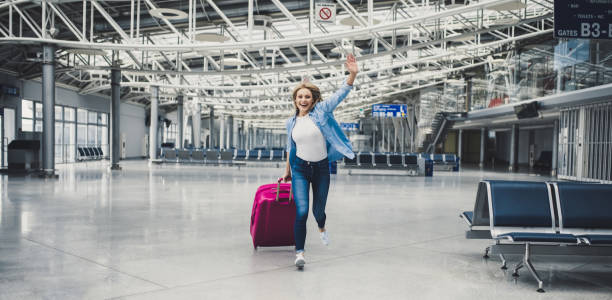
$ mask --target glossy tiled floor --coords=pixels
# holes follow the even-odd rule
[[[535,293],[536,285],[526,271],[516,280],[506,271],[500,271],[498,259],[482,260],[482,252],[488,241],[465,240],[463,221],[458,218],[460,211],[473,208],[477,182],[482,178],[547,179],[542,177],[463,171],[459,173],[437,173],[434,178],[392,176],[340,175],[333,179],[327,210],[331,245],[322,246],[315,234],[308,235],[306,250],[307,266],[302,272],[293,267],[292,248],[270,248],[253,251],[248,228],[254,191],[259,185],[271,182],[282,173],[280,168],[206,168],[194,166],[150,166],[145,162],[124,162],[123,171],[110,173],[102,163],[94,163],[60,166],[60,180],[1,176],[0,237],[0,299],[293,299],[409,299],[612,299],[612,259],[552,257],[535,257],[534,263],[546,282],[546,294]],[[308,227],[310,233],[316,232],[316,225],[311,216]]]

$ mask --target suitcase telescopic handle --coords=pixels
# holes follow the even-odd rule
[[[282,179],[283,178],[279,178],[277,183],[276,196],[275,201],[278,202],[279,202],[280,186]],[[289,198],[289,202],[291,202],[292,196],[292,183],[290,186]]]

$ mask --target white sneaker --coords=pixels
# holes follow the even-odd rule
[[[301,252],[296,254],[295,265],[298,268],[303,268],[305,264],[305,260],[303,252]]]
[[[320,232],[320,237],[323,244],[324,245],[326,246],[329,245],[329,237],[327,231],[323,231],[325,232]]]

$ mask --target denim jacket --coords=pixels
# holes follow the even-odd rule
[[[326,140],[328,159],[331,162],[339,160],[345,156],[351,159],[355,157],[352,147],[349,140],[343,132],[333,115],[333,111],[338,105],[348,94],[353,87],[349,85],[345,81],[339,89],[327,100],[318,102],[315,106],[309,113],[310,117],[320,130]],[[295,115],[286,121],[287,135],[287,153],[295,153],[296,145],[292,138],[292,131],[295,125],[296,119]]]

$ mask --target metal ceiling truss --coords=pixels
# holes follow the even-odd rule
[[[173,105],[177,94],[184,94],[189,103],[199,103],[220,113],[272,128],[283,126],[281,120],[293,112],[290,95],[294,86],[305,78],[321,87],[325,95],[337,88],[345,77],[343,63],[347,54],[355,52],[361,69],[355,89],[336,111],[340,120],[354,120],[372,104],[401,98],[403,94],[444,83],[448,75],[487,65],[487,56],[513,48],[518,41],[551,34],[553,4],[546,0],[521,0],[526,7],[512,11],[496,11],[490,9],[500,5],[515,3],[520,0],[495,0],[470,1],[465,5],[448,8],[441,1],[415,0],[377,1],[369,0],[361,7],[360,1],[338,0],[338,19],[351,18],[360,26],[350,27],[313,21],[314,0],[310,1],[310,9],[291,11],[292,7],[303,7],[299,2],[271,0],[268,9],[278,9],[271,16],[272,23],[263,28],[254,24],[256,0],[245,0],[246,16],[241,18],[225,14],[231,10],[224,1],[202,0],[181,0],[173,7],[171,2],[152,0],[124,0],[108,2],[93,0],[55,1],[6,0],[0,3],[0,47],[50,43],[58,45],[58,62],[64,71],[58,80],[84,93],[108,94],[110,87],[108,76],[99,75],[119,67],[122,73],[123,100],[147,104],[149,86],[159,86],[163,105]],[[159,8],[183,9],[188,17],[182,20],[150,17],[147,10]],[[225,36],[230,40],[222,43],[201,42],[196,39],[200,33],[213,33]],[[0,54],[5,69],[18,62],[6,59]],[[29,69],[27,76],[36,76],[37,68]],[[240,65],[225,63],[230,60],[245,62]],[[354,51],[359,48],[364,49],[361,54]],[[7,55],[16,55],[12,49]]]

